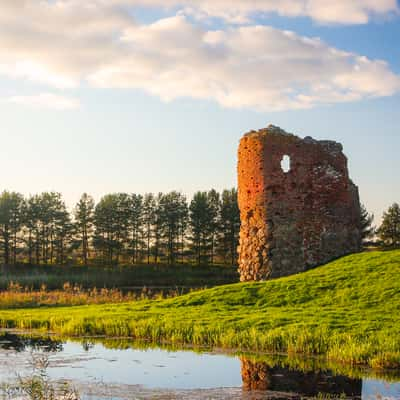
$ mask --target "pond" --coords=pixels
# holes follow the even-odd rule
[[[322,364],[316,359],[291,359],[264,355],[226,354],[216,351],[193,351],[158,347],[147,348],[143,345],[127,340],[82,339],[77,341],[62,340],[55,337],[43,337],[23,335],[12,332],[3,332],[0,336],[0,377],[3,398],[28,398],[32,390],[32,379],[37,376],[49,387],[66,388],[82,399],[266,399],[337,398],[360,399],[400,399],[400,372],[381,373],[332,365],[328,366]]]

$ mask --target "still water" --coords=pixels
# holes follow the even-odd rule
[[[377,376],[375,372],[364,370],[342,370],[335,368],[322,367],[314,362],[291,362],[283,358],[276,359],[258,355],[229,355],[217,352],[200,352],[139,347],[130,341],[105,341],[83,340],[79,342],[65,341],[50,337],[42,338],[6,332],[0,335],[0,380],[3,387],[17,383],[34,375],[39,361],[47,380],[54,383],[67,382],[70,387],[75,389],[81,399],[271,399],[334,398],[361,399],[400,399],[400,372],[381,373]],[[24,398],[19,394],[7,393],[3,398]]]

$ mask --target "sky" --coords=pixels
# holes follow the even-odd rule
[[[249,130],[263,128],[271,123],[297,135],[340,141],[349,160],[350,176],[359,187],[361,200],[378,221],[389,205],[400,200],[400,5],[394,0],[139,0],[2,0],[0,8],[0,190],[18,191],[27,195],[49,190],[60,191],[71,208],[84,191],[98,199],[106,193],[119,192],[140,193],[179,190],[190,196],[197,190],[222,189],[236,186],[237,147],[240,137]]]

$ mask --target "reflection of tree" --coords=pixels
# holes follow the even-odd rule
[[[317,396],[318,394],[341,395],[344,393],[347,396],[361,396],[362,380],[349,378],[341,375],[334,375],[329,371],[317,371],[305,372],[294,370],[279,366],[270,366],[266,363],[261,361],[255,361],[241,356],[241,370],[243,385],[243,389],[247,391],[252,390],[267,390],[273,392],[286,392],[297,393],[304,396]]]
[[[63,345],[61,341],[57,340],[47,337],[33,337],[21,335],[18,335],[6,332],[0,335],[0,349],[10,350],[14,350],[19,352],[24,351],[28,349],[35,350],[41,350],[47,352],[59,352],[63,350]]]
[[[85,352],[87,352],[93,348],[94,347],[94,343],[93,342],[88,340],[84,340],[82,343],[82,347]]]

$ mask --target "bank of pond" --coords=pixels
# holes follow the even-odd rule
[[[399,369],[400,362],[400,251],[362,253],[351,255],[306,272],[288,277],[262,282],[241,283],[219,286],[166,299],[146,300],[67,307],[39,306],[29,308],[0,310],[0,328],[49,331],[70,337],[90,336],[127,337],[152,343],[163,343],[221,348],[229,350],[293,354],[321,357],[328,361],[352,365],[363,365],[378,370]]]
[[[400,371],[375,371],[365,367],[328,363],[317,357],[290,357],[264,354],[224,352],[202,347],[193,349],[134,341],[126,339],[75,338],[71,340],[52,335],[42,336],[10,331],[0,333],[0,386],[3,398],[31,398],[33,385],[36,396],[55,395],[86,399],[189,399],[321,399],[395,399],[400,397]]]

